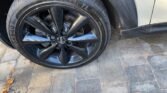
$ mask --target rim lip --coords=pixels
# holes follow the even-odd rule
[[[19,42],[19,46],[21,49],[21,53],[27,57],[28,58],[32,57],[31,58],[30,60],[34,61],[35,63],[40,64],[51,67],[56,68],[54,67],[59,68],[71,68],[79,66],[84,64],[92,60],[100,50],[103,43],[102,44],[103,39],[102,34],[100,27],[98,23],[95,19],[95,18],[91,16],[88,12],[81,8],[73,4],[69,3],[59,2],[54,1],[50,2],[44,2],[29,6],[29,7],[24,10],[25,9],[22,9],[20,14],[17,16],[18,18],[16,25],[16,33],[21,32],[18,30],[21,30],[20,26],[22,25],[24,19],[28,16],[33,12],[34,12],[51,7],[57,7],[55,6],[66,8],[64,9],[69,8],[68,10],[73,10],[77,12],[79,14],[86,16],[90,18],[91,24],[94,23],[96,24],[93,25],[96,30],[98,30],[99,36],[100,37],[98,43],[99,43],[96,51],[95,50],[96,48],[92,50],[95,51],[95,52],[91,53],[90,57],[87,58],[78,62],[73,63],[75,64],[63,65],[54,65],[46,63],[42,60],[40,60],[41,59],[35,57],[30,54],[21,43],[18,37],[15,38],[19,41],[18,44]],[[42,61],[40,63],[39,60]]]

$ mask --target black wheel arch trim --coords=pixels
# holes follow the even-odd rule
[[[118,26],[122,29],[127,29],[134,28],[138,26],[138,17],[136,5],[134,0],[101,0],[104,4],[107,9],[110,20],[112,25],[114,25],[115,28],[115,26],[118,27]],[[116,20],[113,20],[114,19]]]

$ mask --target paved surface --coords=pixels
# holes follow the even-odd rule
[[[0,67],[0,90],[4,86],[6,79],[11,72],[14,67],[15,69],[13,74],[13,78],[15,79],[14,83],[10,89],[10,93],[167,93],[167,38],[167,34],[162,35],[156,35],[150,36],[131,39],[122,40],[114,41],[113,39],[103,54],[96,60],[90,64],[79,68],[74,69],[64,70],[52,69],[39,66],[29,62],[29,61],[20,55],[17,51],[9,49],[2,44],[0,44],[0,60],[1,58]]]

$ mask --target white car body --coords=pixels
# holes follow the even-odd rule
[[[167,22],[167,0],[135,0],[135,3],[137,7],[138,19],[138,26],[141,26],[151,24],[162,23]]]

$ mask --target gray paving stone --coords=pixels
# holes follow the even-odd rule
[[[167,56],[161,55],[157,55],[153,56],[149,56],[148,59],[148,60],[152,66],[155,70],[160,70],[167,69]]]
[[[152,54],[152,51],[150,45],[146,42],[140,39],[136,38],[137,39],[131,39],[123,40],[120,42],[119,43],[119,47],[118,45],[120,52],[121,50],[121,54],[119,54],[126,57],[127,55],[132,56],[142,56],[140,55],[145,56],[149,56],[147,55]]]
[[[97,61],[95,61],[85,66],[78,68],[76,68],[76,74],[77,80],[85,80],[90,79],[99,78],[99,70]]]
[[[0,59],[3,57],[6,51],[7,47],[3,44],[0,42]]]
[[[138,38],[134,38],[132,39],[123,39],[119,41],[118,42],[120,47],[123,48],[134,48],[139,47],[146,46],[146,44],[147,43],[143,42],[144,41]]]
[[[121,65],[121,59],[119,58],[123,57],[121,55],[121,51],[118,49],[120,48],[119,45],[120,43],[118,42],[114,42],[116,43],[111,43],[107,48],[103,54],[98,58],[99,72],[101,74],[99,74],[101,82],[105,83],[113,81],[111,82],[114,83],[125,82],[127,79],[127,77],[124,70]]]
[[[101,89],[100,80],[98,79],[90,79],[88,80],[83,80],[76,82],[76,92],[74,93],[101,93]]]
[[[104,59],[99,59],[99,66],[100,72],[99,70],[100,74],[100,78],[101,82],[106,83],[110,82],[114,83],[118,83],[127,81],[127,77],[125,72],[121,65],[120,60],[121,59],[118,59],[112,58],[112,56],[108,59],[110,60]]]
[[[146,57],[140,56],[135,56],[127,55],[123,57],[121,62],[123,67],[126,68],[133,66],[145,65],[148,64],[148,63],[145,58]]]
[[[166,37],[167,34],[158,34],[157,32],[157,34],[145,36],[140,37],[140,39],[141,39],[146,42],[150,44],[163,44],[161,43],[166,44],[167,44],[167,42],[164,42],[167,40]]]
[[[17,59],[17,63],[16,67],[17,69],[21,68],[25,68],[31,66],[29,65],[33,65],[33,63],[29,62],[31,61],[22,56],[21,56]]]
[[[137,48],[133,47],[128,47],[130,48],[126,48],[120,49],[121,53],[121,54],[125,59],[128,55],[130,58],[130,56],[134,57],[132,56],[142,56],[140,55],[144,56],[147,56],[151,54],[148,50],[148,52],[143,50],[143,48],[141,47],[135,47]]]
[[[6,81],[7,78],[11,72],[15,67],[16,63],[16,61],[12,61],[8,62],[2,63],[0,65],[0,81]]]
[[[155,82],[142,82],[138,83],[134,83],[130,85],[130,93],[160,93],[160,91],[158,87]]]
[[[152,51],[156,54],[157,53],[163,53],[164,52],[164,48],[163,44],[151,44]]]
[[[0,81],[0,89],[0,93],[3,92],[1,90],[3,90],[5,83],[4,81]]]
[[[50,93],[50,89],[49,91],[48,87],[40,87],[38,88],[29,88],[28,92],[25,93]]]
[[[167,93],[167,89],[162,89],[161,88],[160,93]]]
[[[41,88],[39,87],[46,88],[44,87],[48,88],[51,87],[51,81],[52,77],[51,79],[51,74],[47,73],[43,72],[45,73],[40,72],[42,73],[32,73],[32,75],[31,79],[29,83],[29,87],[30,89],[33,88],[31,89],[36,88]]]
[[[150,44],[151,48],[151,49],[153,52],[154,53],[162,53],[166,51],[167,51],[167,44],[166,39],[167,41],[166,36],[167,34],[157,34],[155,35],[151,35],[143,37],[141,39]]]
[[[26,93],[28,90],[28,88],[32,75],[33,68],[30,66],[23,68],[18,68],[17,70],[17,67],[14,73],[14,77],[15,81],[11,88],[11,93]]]
[[[52,72],[55,72],[53,71],[58,72],[56,70],[52,68],[48,68],[37,64],[32,63],[30,63],[34,65],[34,69],[33,73],[48,73],[52,75]]]
[[[153,81],[154,80],[154,76],[152,72],[150,67],[147,65],[142,65],[140,66],[135,66],[126,68],[126,70],[130,83],[142,82],[149,81]]]
[[[33,72],[32,77],[29,83],[28,89],[28,93],[49,93],[49,92],[51,88],[52,83],[50,82],[52,82],[51,79],[52,81],[51,74],[43,72],[44,73],[40,72],[42,73],[34,73]]]
[[[159,84],[161,89],[167,89],[167,70],[159,70],[161,71],[156,71],[155,74],[158,81],[158,85]]]
[[[73,69],[54,69],[50,70],[50,75],[51,73],[52,77],[57,77],[59,75],[64,75],[62,76],[66,75],[68,76],[69,75],[72,79],[72,77],[76,78],[76,74],[75,69],[77,68]],[[47,72],[47,71],[46,70],[46,72]]]
[[[108,82],[107,84],[102,84],[102,93],[130,93],[127,91],[129,91],[128,87],[128,83],[127,82],[114,85],[112,83]]]
[[[53,75],[51,82],[52,80],[52,86],[50,90],[50,93],[75,93],[75,78],[73,74],[64,72],[60,72],[62,73],[55,73],[54,76]]]
[[[8,48],[5,53],[1,60],[1,62],[4,62],[16,60],[20,55],[21,54],[16,51],[17,50],[10,49]]]

